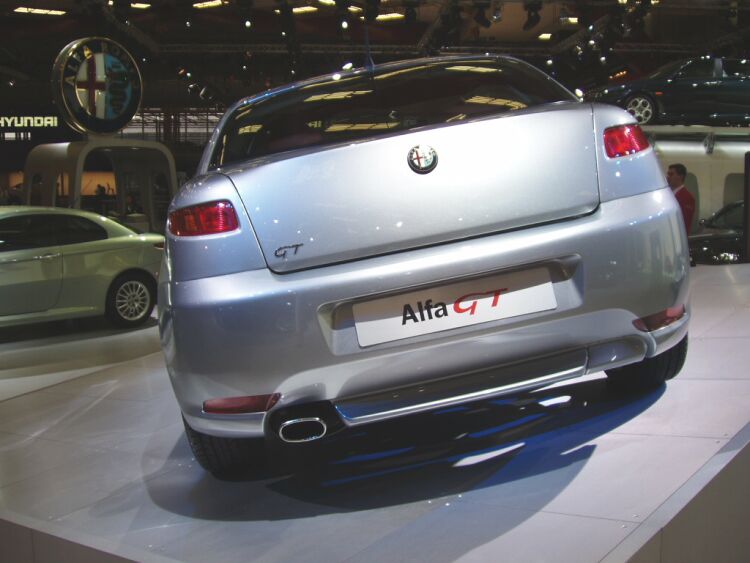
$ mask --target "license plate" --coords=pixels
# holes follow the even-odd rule
[[[500,275],[417,291],[381,299],[358,303],[352,307],[357,335],[360,346],[364,347],[386,342],[514,317],[557,308],[557,304],[548,271],[542,268],[517,273]]]

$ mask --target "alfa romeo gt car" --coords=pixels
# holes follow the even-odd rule
[[[262,459],[264,440],[309,443],[341,430],[467,402],[530,390],[604,369],[613,381],[657,385],[678,374],[686,355],[688,320],[688,245],[680,212],[647,139],[629,113],[613,106],[584,103],[544,73],[513,57],[488,56],[420,59],[310,79],[241,100],[224,114],[203,154],[198,175],[183,187],[170,206],[165,257],[159,283],[160,330],[167,366],[196,459],[216,476],[251,467]]]

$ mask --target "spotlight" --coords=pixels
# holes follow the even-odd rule
[[[539,12],[542,8],[542,2],[538,0],[534,0],[536,1],[524,2],[524,8],[527,13],[527,18],[522,28],[524,31],[528,31],[540,23],[541,19]]]
[[[251,20],[247,19],[244,23],[245,28],[249,28],[248,29],[252,26],[252,24]]]
[[[349,25],[347,20],[346,19],[342,19],[341,22],[341,29],[345,30],[348,29]]]
[[[190,20],[186,20],[185,25],[186,27],[190,28],[191,26],[191,22]]]
[[[189,94],[191,95],[195,95],[199,93],[201,89],[199,85],[196,83],[192,83],[188,85],[187,89]]]
[[[497,0],[493,0],[490,5],[490,10],[491,14],[490,19],[492,23],[497,23],[501,22],[503,17],[502,12],[503,6],[503,2]]]
[[[412,24],[416,23],[417,19],[417,15],[416,8],[412,5],[407,5],[404,12],[405,18],[405,24]]]
[[[486,8],[482,6],[477,6],[476,11],[474,17],[474,21],[480,26],[485,28],[489,28],[491,26],[491,22],[487,17],[485,12]]]
[[[213,93],[209,88],[204,86],[200,91],[199,95],[200,99],[207,101],[213,101],[214,97]]]
[[[366,0],[365,5],[365,12],[364,17],[366,22],[370,23],[376,20],[379,13],[380,0]]]

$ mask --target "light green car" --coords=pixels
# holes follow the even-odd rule
[[[156,283],[164,246],[164,237],[156,234],[140,234],[109,218],[88,212],[71,209],[19,206],[0,207],[0,327],[37,322],[90,316],[105,315],[115,325],[121,327],[138,326],[149,318],[156,302]]]

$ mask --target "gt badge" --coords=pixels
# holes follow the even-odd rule
[[[105,38],[94,37],[73,41],[60,52],[54,63],[52,79],[55,99],[67,124],[78,132],[103,134],[117,132],[128,124],[139,109],[142,96],[142,82],[139,70],[133,58],[120,44]]]
[[[278,258],[286,259],[287,255],[290,251],[292,255],[296,255],[299,248],[303,246],[303,243],[298,243],[290,245],[286,246],[283,246],[275,250],[274,255]]]
[[[409,151],[407,159],[409,165],[414,172],[421,174],[425,174],[434,170],[437,165],[438,160],[436,152],[432,147],[425,145],[417,145]]]

